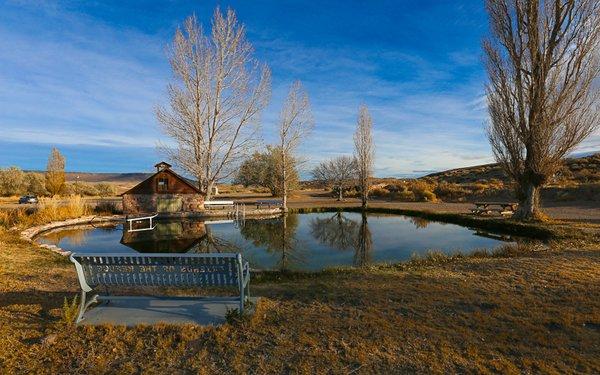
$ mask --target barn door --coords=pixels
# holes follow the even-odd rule
[[[157,198],[157,212],[165,213],[174,212],[182,212],[182,198]]]

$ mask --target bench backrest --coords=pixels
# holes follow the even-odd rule
[[[242,258],[240,254],[230,253],[219,253],[217,254],[77,254],[71,254],[71,261],[75,264],[82,289],[88,291],[97,286],[162,286],[166,287],[177,286],[217,286],[238,286],[243,270]]]

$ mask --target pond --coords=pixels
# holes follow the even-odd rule
[[[37,238],[37,242],[57,245],[63,249],[79,253],[186,252],[241,252],[254,269],[315,271],[338,266],[361,266],[377,263],[396,262],[409,259],[413,254],[422,255],[432,249],[446,253],[462,252],[467,253],[483,248],[492,249],[512,239],[505,236],[490,234],[452,224],[430,221],[421,218],[373,213],[365,214],[350,212],[330,212],[328,213],[290,214],[285,218],[249,219],[241,221],[208,221],[194,220],[158,221],[154,230],[144,231],[129,231],[120,224],[99,227],[69,228],[58,229],[44,234]]]

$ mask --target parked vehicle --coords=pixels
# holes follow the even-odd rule
[[[34,204],[38,203],[38,199],[37,196],[33,195],[26,195],[19,198],[19,204]]]

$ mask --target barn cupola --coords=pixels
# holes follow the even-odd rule
[[[169,164],[163,161],[155,165],[157,172],[164,170],[170,169],[172,166]]]

